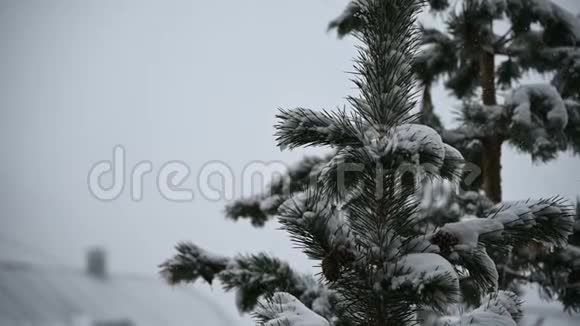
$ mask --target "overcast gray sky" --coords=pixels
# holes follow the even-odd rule
[[[179,240],[191,240],[218,253],[232,255],[238,252],[269,251],[287,260],[298,269],[308,271],[311,265],[299,251],[291,249],[287,236],[272,222],[262,229],[255,229],[246,223],[233,223],[222,218],[223,203],[204,200],[195,186],[196,176],[204,163],[213,160],[225,161],[240,179],[244,164],[256,160],[294,162],[305,153],[316,154],[317,150],[281,152],[276,148],[272,133],[276,108],[300,106],[331,109],[346,104],[344,97],[354,91],[344,71],[351,71],[352,39],[340,40],[325,32],[327,22],[341,12],[347,0],[241,1],[45,0],[0,0],[0,147],[2,159],[0,173],[0,259],[16,259],[42,263],[82,266],[84,250],[91,245],[102,245],[110,250],[111,270],[155,275],[157,264],[172,254],[172,247]],[[131,201],[128,188],[117,201],[100,202],[89,194],[86,180],[89,169],[95,162],[111,159],[113,147],[118,144],[125,147],[128,168],[142,160],[153,161],[155,174],[167,161],[180,160],[191,166],[192,174],[184,185],[194,189],[195,200],[184,203],[168,202],[157,192],[153,175],[145,176],[144,199],[140,202]],[[528,156],[518,154],[506,147],[502,161],[504,195],[509,200],[560,194],[573,200],[580,193],[579,159],[566,155],[547,165],[533,165]],[[455,105],[441,87],[434,93],[437,110],[450,122]],[[578,0],[557,1],[574,12],[580,11]],[[231,297],[219,296],[219,300],[233,302]],[[235,309],[226,303],[228,311],[235,314]]]

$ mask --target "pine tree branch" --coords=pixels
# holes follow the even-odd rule
[[[219,273],[226,269],[229,263],[229,259],[209,253],[197,246],[193,244],[185,242],[180,242],[176,247],[177,254],[172,258],[160,265],[162,277],[170,284],[174,284],[192,282],[196,282],[200,277],[210,284]]]
[[[413,63],[413,70],[417,78],[425,85],[429,85],[444,75],[456,70],[460,63],[457,55],[459,51],[457,42],[453,40],[450,36],[438,30],[430,28],[426,28],[423,26],[419,27],[422,36],[421,41],[421,47]]]
[[[337,293],[308,276],[298,274],[288,264],[266,254],[242,255],[232,258],[228,258],[212,254],[191,243],[181,243],[176,246],[177,254],[172,258],[160,265],[162,277],[171,284],[188,283],[193,283],[201,278],[211,285],[214,279],[218,279],[226,291],[235,291],[238,298],[238,308],[244,312],[252,311],[261,297],[270,298],[275,292],[287,292],[296,297],[316,313],[330,320],[334,326],[349,326],[346,322],[338,321],[344,312],[336,303],[340,301]]]
[[[539,284],[545,293],[547,293],[549,298],[559,300],[563,303],[565,310],[573,312],[580,312],[580,289],[576,286],[580,280],[580,247],[569,245],[564,248],[557,248],[553,251],[539,254],[536,260],[537,263],[532,266],[531,270],[530,281]]]
[[[336,29],[339,37],[341,38],[349,34],[358,29],[362,26],[362,20],[358,17],[360,9],[359,3],[355,1],[351,1],[347,6],[341,14],[341,15],[336,18],[330,22],[328,26],[328,30]]]
[[[522,307],[522,303],[514,293],[506,291],[501,291],[489,294],[483,298],[481,306],[474,310],[462,315],[457,320],[444,324],[450,326],[474,325],[481,326],[516,326],[523,314]]]
[[[262,193],[252,198],[237,200],[225,207],[226,217],[234,220],[243,219],[249,219],[253,225],[258,227],[262,226],[270,219],[276,215],[281,204],[291,197],[294,193],[306,190],[317,182],[319,173],[324,165],[331,159],[332,155],[321,157],[313,157],[309,156],[305,157],[298,162],[290,166],[284,175],[272,181]]]
[[[580,19],[570,12],[549,0],[530,0],[524,3],[518,0],[508,0],[508,9],[506,13],[515,27],[517,32],[529,30],[530,25],[534,23],[540,23],[544,28],[545,38],[555,40],[562,42],[572,42],[576,43],[580,42]],[[527,19],[522,19],[522,17],[527,17]]]
[[[568,112],[565,103],[556,89],[552,85],[536,84],[533,85],[524,85],[514,90],[506,99],[505,104],[508,110],[512,113],[510,127],[510,142],[521,149],[531,153],[533,159],[539,159],[546,161],[555,157],[558,150],[566,149],[566,142],[563,136],[563,132],[568,123]]]
[[[568,235],[572,233],[574,222],[574,208],[559,196],[547,199],[533,200],[501,204],[492,209],[485,218],[477,219],[471,219],[444,225],[439,232],[445,232],[457,236],[459,241],[455,248],[475,248],[479,242],[489,246],[493,245],[505,247],[506,244],[521,245],[532,241],[552,243],[557,246],[562,246],[566,244]]]
[[[260,301],[258,308],[253,314],[258,326],[329,326],[329,322],[305,306],[296,298],[290,294],[283,292],[277,292],[270,298]]]
[[[574,211],[562,198],[557,197],[548,199],[511,203],[498,206],[491,210],[485,218],[474,218],[445,225],[431,237],[431,242],[439,247],[443,254],[467,269],[482,291],[492,288],[497,288],[498,275],[494,263],[485,251],[485,247],[505,252],[514,247],[523,246],[533,242],[546,242],[558,246],[564,246],[568,236],[572,231],[574,220]],[[455,257],[453,253],[459,254]]]
[[[241,311],[251,311],[255,306],[259,298],[264,295],[269,296],[278,291],[284,291],[299,295],[304,291],[302,281],[302,276],[294,272],[289,265],[265,254],[239,256],[233,259],[230,265],[219,274],[219,278],[223,285],[226,291],[236,290],[238,298],[238,304]]]
[[[513,26],[510,26],[506,32],[494,42],[494,48],[499,48],[503,47],[513,39],[513,35],[512,37],[507,37],[513,34]]]
[[[408,1],[404,4],[396,0],[384,3],[373,1],[357,1],[359,8],[355,15],[361,22],[360,28],[354,32],[354,36],[362,42],[355,64],[356,78],[354,82],[361,92],[361,96],[348,98],[355,111],[366,121],[375,128],[379,129],[389,127],[408,122],[412,119],[409,114],[416,104],[412,99],[414,83],[412,71],[412,65],[414,54],[419,42],[418,31],[414,26],[415,19],[422,1]]]
[[[362,124],[357,117],[348,115],[343,111],[338,111],[331,113],[325,111],[319,112],[301,108],[290,110],[281,110],[277,117],[280,121],[275,127],[277,131],[275,135],[278,145],[282,149],[288,148],[291,149],[302,146],[320,146],[351,145],[355,146],[361,144],[359,131],[361,128],[356,126]]]
[[[351,230],[347,223],[339,216],[339,212],[334,205],[333,205],[314,189],[310,189],[304,192],[296,194],[279,207],[279,220],[285,230],[289,232],[294,243],[307,254],[310,259],[318,260],[322,261],[332,254],[341,255],[341,259],[354,258],[355,252],[355,243],[351,236]]]

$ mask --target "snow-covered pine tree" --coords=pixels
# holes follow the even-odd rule
[[[580,19],[552,2],[545,0],[473,0],[455,1],[451,7],[448,1],[430,0],[431,10],[446,19],[447,32],[421,26],[422,46],[413,66],[422,94],[420,122],[429,125],[442,134],[443,140],[457,148],[471,162],[482,162],[482,151],[488,150],[482,145],[493,143],[484,141],[490,133],[501,132],[492,136],[530,153],[533,159],[547,161],[555,157],[559,150],[570,149],[577,154],[580,150],[580,57],[575,43],[578,39]],[[563,256],[559,250],[552,255],[552,250],[540,244],[533,244],[532,248],[516,248],[508,257],[499,252],[491,255],[498,264],[501,288],[513,288],[516,284],[527,282],[539,283],[548,294],[556,293],[567,309],[580,310],[580,290],[573,276],[580,273],[580,266],[568,258],[580,249],[571,245]],[[249,218],[256,225],[262,225],[292,193],[304,188],[311,179],[315,179],[332,155],[322,158],[307,157],[289,170],[286,176],[273,182],[263,196],[237,201],[226,208],[227,216],[234,219]],[[473,179],[467,171],[462,184],[463,189],[473,191],[451,192],[448,185],[430,185],[422,190],[424,201],[421,206],[422,215],[439,225],[443,222],[454,222],[466,216],[484,217],[494,204],[479,190],[482,185],[479,178]],[[463,103],[459,128],[446,130],[435,113],[430,94],[432,83],[444,79],[446,85]],[[360,27],[361,23],[357,16],[357,2],[352,2],[337,19],[331,22],[330,27],[337,29],[339,35],[343,36]],[[527,71],[553,74],[552,85],[521,85],[512,90],[508,90]],[[496,84],[482,82],[480,59],[485,52],[494,54],[494,61],[503,60],[495,69]],[[493,106],[479,104],[474,95],[480,86],[487,89],[488,94],[500,90],[508,94],[502,104]],[[509,28],[502,35],[492,35],[493,25],[500,21]],[[567,121],[564,130],[556,120]],[[492,166],[499,167],[496,155]],[[498,146],[489,150],[498,154]],[[472,35],[478,35],[474,44]],[[523,276],[533,271],[533,276]],[[571,283],[562,282],[568,278]]]
[[[445,141],[453,145],[471,162],[479,163],[482,158],[482,139],[489,132],[503,132],[502,139],[531,154],[533,159],[548,160],[554,158],[559,150],[570,149],[576,153],[580,151],[580,57],[575,42],[580,41],[580,18],[548,0],[470,0],[454,1],[452,11],[448,0],[428,0],[431,10],[446,17],[448,31],[444,32],[431,28],[422,27],[422,45],[413,67],[424,95],[423,99],[421,121],[439,131]],[[320,169],[333,155],[322,158],[308,157],[288,171],[287,175],[273,183],[262,197],[239,201],[226,208],[227,217],[234,219],[248,218],[256,225],[261,225],[275,214],[278,207],[290,194],[303,188],[311,178],[315,178]],[[430,98],[431,84],[445,78],[445,84],[460,99],[465,101],[459,127],[455,129],[444,129],[434,111]],[[491,89],[486,93],[495,93],[498,88],[508,94],[503,104],[493,106],[478,104],[474,96],[478,88],[482,85],[478,62],[481,52],[491,52],[498,58],[506,59],[497,66],[495,73],[496,84],[487,84]],[[356,18],[357,6],[353,1],[339,17],[331,22],[330,28],[336,28],[341,37],[360,27],[360,21]],[[555,74],[551,85],[559,91],[559,97],[549,85],[521,85],[511,92],[507,88],[518,81],[525,71]],[[469,31],[482,36],[477,38],[480,51],[464,50],[471,39]],[[510,26],[503,35],[493,35],[493,23],[499,21]],[[463,186],[479,188],[479,181],[470,179]],[[471,199],[478,197],[484,201],[479,206],[490,206],[482,196],[468,194]],[[488,196],[498,199],[498,194]]]
[[[476,190],[481,185],[493,203],[501,200],[500,166],[501,144],[507,142],[530,154],[534,160],[549,161],[557,156],[558,151],[569,150],[580,153],[580,53],[576,43],[580,41],[580,18],[549,0],[467,0],[451,2],[445,0],[429,0],[431,10],[444,18],[446,31],[422,27],[423,37],[422,50],[413,67],[423,89],[422,122],[432,126],[442,133],[443,139],[458,148],[470,162],[481,162],[484,184],[472,183],[471,188]],[[540,283],[548,293],[567,293],[566,298],[576,297],[576,301],[559,296],[568,309],[580,310],[580,296],[569,296],[575,283],[554,282],[578,273],[580,268],[565,258],[580,250],[572,245],[563,256],[559,250],[554,255],[540,243],[532,247],[516,248],[509,256],[493,255],[500,269],[502,287],[511,287],[516,283],[531,281]],[[442,78],[445,86],[463,102],[459,128],[445,131],[434,111],[430,95],[431,85]],[[463,204],[473,205],[473,200],[478,201],[477,208],[490,208],[491,204],[484,196],[468,191],[447,201],[449,207],[460,208],[453,211],[428,209],[431,218],[450,221],[463,214],[484,215],[481,209],[476,212]],[[342,36],[361,26],[356,16],[357,6],[353,3],[345,9],[343,14],[331,23]],[[527,72],[549,73],[554,75],[551,85],[545,84],[520,85],[510,89]],[[501,34],[494,34],[494,26],[499,21],[508,26]],[[495,95],[498,89],[506,93],[503,103],[498,103]],[[476,89],[481,89],[481,100],[476,100]],[[534,277],[522,276],[532,272]]]
[[[483,171],[483,187],[488,197],[495,203],[501,202],[501,143],[508,142],[525,152],[530,153],[533,159],[547,161],[556,157],[558,151],[570,149],[580,153],[580,127],[578,98],[580,94],[580,53],[576,44],[580,41],[580,18],[549,0],[466,0],[450,2],[446,0],[428,0],[432,11],[444,16],[446,31],[422,27],[423,37],[423,48],[415,63],[414,69],[423,89],[423,122],[437,129],[442,128],[438,118],[434,113],[430,94],[431,84],[445,78],[445,86],[464,103],[462,115],[462,126],[454,130],[441,131],[444,139],[458,147],[462,153],[471,153],[471,158],[480,160]],[[339,35],[344,35],[361,26],[356,17],[357,7],[354,1],[345,10],[330,26],[337,29]],[[554,73],[552,85],[545,84],[521,85],[509,91],[525,72]],[[498,20],[510,26],[500,35],[493,33]],[[498,104],[496,93],[499,88],[508,93],[503,103]],[[480,102],[474,96],[477,89],[481,89]],[[504,60],[496,65],[497,58]]]
[[[359,0],[355,17],[362,23],[353,34],[360,40],[359,55],[355,60],[355,84],[361,93],[348,98],[353,111],[318,112],[301,108],[280,111],[277,138],[280,147],[331,146],[337,150],[316,174],[315,183],[307,183],[280,206],[278,213],[280,222],[309,258],[320,262],[324,284],[316,282],[313,277],[300,275],[283,262],[263,254],[230,258],[213,255],[192,244],[182,243],[177,246],[177,255],[162,264],[162,274],[170,283],[191,282],[201,278],[210,283],[217,277],[227,290],[237,290],[241,310],[256,308],[255,315],[259,325],[315,326],[332,325],[409,325],[417,322],[417,310],[444,313],[449,306],[460,301],[460,283],[468,278],[486,294],[480,307],[455,319],[445,321],[449,325],[515,325],[521,314],[517,297],[509,292],[496,292],[498,276],[493,262],[485,250],[490,246],[499,250],[531,241],[542,241],[563,245],[573,226],[573,210],[559,198],[520,202],[495,208],[485,218],[449,223],[435,229],[423,221],[415,194],[417,181],[422,178],[445,179],[457,183],[464,160],[458,151],[443,142],[435,130],[416,123],[417,117],[412,115],[414,86],[413,62],[418,43],[418,32],[413,25],[422,0]]]

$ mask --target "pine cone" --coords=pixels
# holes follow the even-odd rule
[[[336,282],[340,275],[340,263],[339,259],[335,253],[331,253],[322,260],[322,272],[328,281],[332,282]]]
[[[439,248],[443,251],[448,251],[454,246],[458,244],[459,242],[458,238],[452,234],[444,231],[440,231],[432,237],[431,242],[432,243],[439,246]]]
[[[322,264],[322,271],[325,277],[331,282],[336,282],[340,276],[341,270],[345,265],[349,265],[353,263],[355,259],[354,254],[349,250],[342,246],[338,246],[340,247],[335,248],[323,259]]]

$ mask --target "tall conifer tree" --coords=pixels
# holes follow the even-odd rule
[[[309,276],[301,275],[279,260],[264,254],[230,258],[213,255],[190,243],[178,244],[176,256],[162,264],[162,273],[170,283],[192,282],[201,278],[210,283],[216,278],[229,290],[237,290],[240,308],[245,311],[253,310],[259,325],[317,326],[332,325],[408,325],[445,313],[449,306],[461,301],[461,286],[465,281],[473,284],[483,296],[481,306],[459,317],[454,323],[458,325],[515,325],[521,314],[517,295],[498,290],[498,274],[493,261],[487,253],[488,247],[498,251],[535,241],[564,245],[573,227],[573,209],[559,198],[518,202],[489,210],[484,217],[437,225],[421,213],[417,187],[426,178],[458,183],[464,162],[461,153],[445,142],[434,129],[417,123],[418,117],[413,114],[415,81],[414,58],[421,39],[414,20],[423,2],[419,0],[361,0],[353,2],[351,16],[358,26],[352,32],[360,42],[359,53],[355,61],[355,83],[360,93],[347,98],[353,111],[317,111],[301,108],[279,111],[276,137],[280,147],[329,146],[336,150],[327,161],[312,161],[320,165],[318,171],[306,173],[301,181],[289,186],[282,181],[277,184],[291,190],[288,199],[282,194],[265,204],[252,208],[262,212],[276,208],[280,223],[309,258],[319,262],[323,284]],[[255,224],[263,223],[269,213],[255,219]]]
[[[501,167],[498,154],[489,164],[490,154],[484,157],[483,152],[501,153],[499,147],[486,148],[487,138],[510,144],[531,155],[532,159],[545,162],[554,159],[559,151],[570,150],[575,153],[580,152],[580,56],[576,44],[580,35],[580,19],[551,1],[543,0],[468,0],[449,2],[445,0],[429,0],[430,10],[446,20],[445,31],[421,26],[422,38],[420,50],[413,64],[413,68],[422,96],[420,122],[430,126],[440,133],[444,141],[456,147],[468,161],[478,165],[468,165],[461,183],[463,191],[456,193],[450,190],[449,185],[429,185],[420,189],[422,214],[436,224],[458,221],[466,216],[485,217],[499,197],[500,191],[492,192],[491,201],[481,189],[483,180],[490,166]],[[580,256],[580,248],[573,244],[564,250],[556,250],[542,243],[516,248],[506,256],[500,252],[492,253],[500,276],[500,288],[516,289],[522,283],[532,282],[541,284],[544,294],[562,301],[567,309],[580,310],[580,288],[576,286],[580,267],[576,262]],[[255,225],[261,225],[275,213],[280,204],[292,193],[301,189],[320,172],[322,167],[332,156],[321,158],[308,157],[288,171],[286,177],[273,182],[263,196],[236,202],[226,208],[229,218],[250,218]],[[448,130],[441,124],[431,100],[431,85],[440,80],[463,102],[458,127]],[[330,26],[338,31],[340,37],[359,29],[362,22],[357,16],[357,2],[352,2]],[[495,84],[482,82],[482,53],[493,54],[495,65]],[[551,84],[519,85],[524,72],[553,73]],[[496,105],[484,105],[483,95],[501,91],[507,96]],[[494,27],[500,21],[509,28],[494,35]],[[480,166],[485,168],[483,178],[476,177]],[[499,169],[495,169],[495,177],[500,175]],[[574,231],[580,234],[580,227],[576,227]],[[488,65],[487,74],[492,73]],[[478,295],[468,296],[477,299]]]

